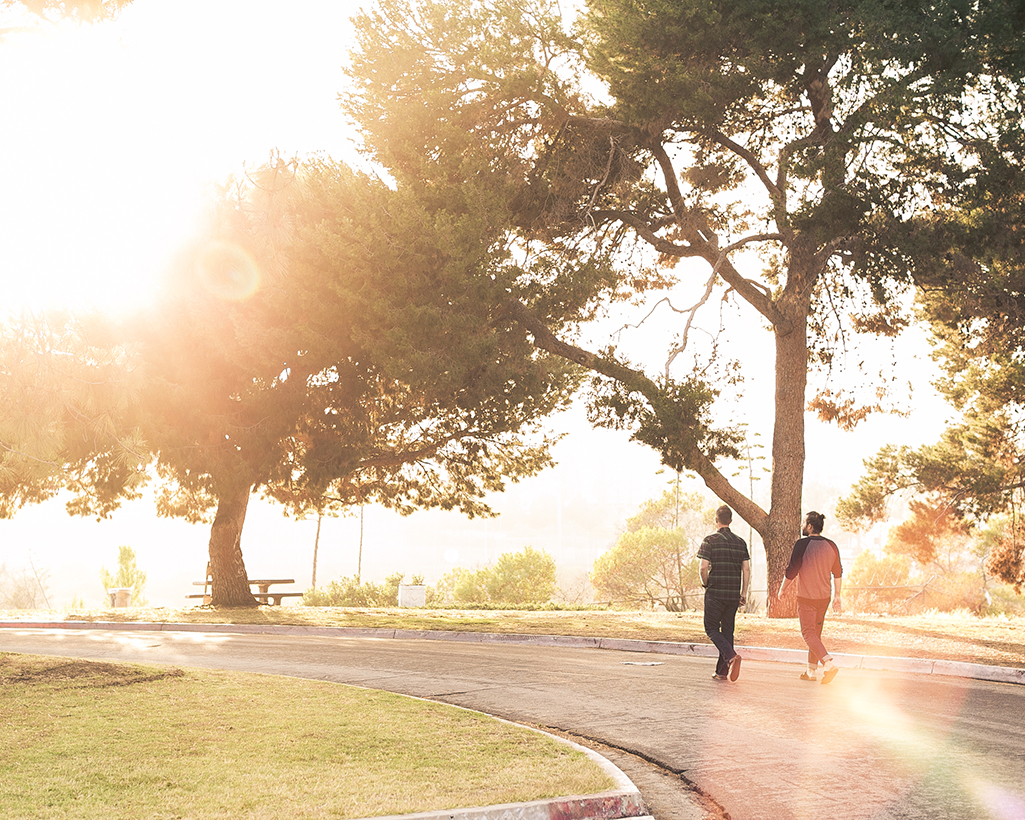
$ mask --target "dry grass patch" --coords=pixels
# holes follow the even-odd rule
[[[352,818],[505,803],[603,791],[614,784],[590,758],[544,735],[449,706],[335,684],[286,678],[0,654],[0,719],[5,741],[0,748],[0,818],[19,818],[280,818]]]

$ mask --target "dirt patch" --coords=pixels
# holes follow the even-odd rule
[[[161,669],[143,668],[131,665],[62,658],[49,659],[0,654],[0,684],[31,685],[59,684],[66,688],[102,688],[128,686],[184,676],[183,670],[176,668]]]

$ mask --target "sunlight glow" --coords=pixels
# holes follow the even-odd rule
[[[0,73],[20,80],[2,85],[0,105],[11,128],[4,128],[0,148],[5,159],[3,177],[4,196],[0,202],[0,236],[2,240],[2,296],[5,307],[34,309],[87,305],[117,310],[149,300],[158,275],[174,247],[193,227],[202,202],[202,181],[176,173],[168,174],[160,158],[168,149],[152,139],[138,102],[140,77],[131,77],[130,62],[107,28],[70,26],[14,37],[0,48]]]
[[[169,262],[194,235],[212,187],[266,160],[275,149],[286,156],[323,152],[339,158],[351,153],[350,136],[338,105],[350,23],[358,1],[294,0],[285,16],[278,4],[228,0],[212,5],[204,0],[177,0],[174,4],[135,0],[113,23],[43,25],[6,35],[0,43],[0,158],[0,301],[5,312],[88,306],[119,312],[149,303]],[[232,286],[244,289],[254,285],[249,278]]]
[[[995,820],[1020,820],[1025,817],[1025,793],[1011,791],[980,779],[974,783],[973,790],[982,805],[986,807],[991,817]]]

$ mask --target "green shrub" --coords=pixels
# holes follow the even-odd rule
[[[345,607],[394,607],[398,605],[398,588],[404,576],[401,572],[387,577],[383,586],[372,582],[361,582],[355,577],[344,577],[331,583],[325,588],[307,591],[302,598],[302,604],[306,606]]]

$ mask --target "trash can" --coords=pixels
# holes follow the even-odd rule
[[[426,585],[400,584],[398,591],[398,607],[407,608],[425,607],[426,597]]]
[[[131,606],[131,598],[133,587],[119,588],[107,589],[109,600],[109,606],[113,608],[126,608]]]

